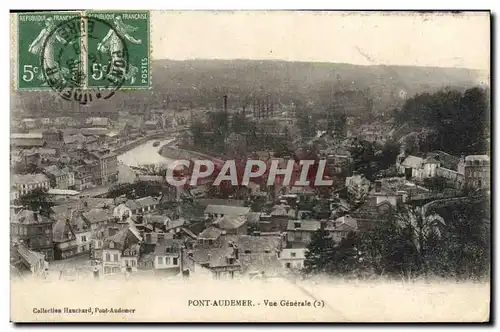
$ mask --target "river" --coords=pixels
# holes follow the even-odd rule
[[[138,166],[155,164],[156,165],[167,165],[171,163],[172,159],[161,156],[159,152],[162,146],[174,141],[174,138],[170,138],[166,139],[155,139],[151,140],[132,149],[118,156],[118,161],[128,166]],[[159,140],[160,144],[156,147],[153,146],[154,142],[158,142]]]

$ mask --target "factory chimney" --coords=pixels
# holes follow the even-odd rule
[[[224,112],[228,113],[227,112],[227,100],[228,96],[226,95],[224,95],[223,98],[223,104]]]

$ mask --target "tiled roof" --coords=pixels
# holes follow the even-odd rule
[[[404,161],[403,161],[401,165],[405,167],[413,168],[417,169],[421,168],[424,162],[424,159],[422,158],[410,155],[411,156],[406,157]]]
[[[247,222],[250,223],[259,223],[260,219],[261,212],[249,212],[247,216]]]
[[[140,207],[145,207],[154,205],[158,204],[158,201],[154,198],[150,196],[141,198],[135,200],[135,203]]]
[[[24,225],[31,224],[36,224],[49,223],[53,222],[53,220],[39,213],[37,213],[33,211],[24,209],[24,210],[19,211],[17,214],[12,216],[11,222],[13,223],[26,224]]]
[[[59,219],[61,220],[56,221],[53,226],[53,241],[56,243],[65,242],[75,238],[74,237],[74,236],[72,232],[71,233],[71,228],[68,221],[64,219]]]
[[[240,255],[239,260],[241,264],[243,273],[258,272],[263,272],[266,274],[273,274],[283,272],[283,269],[277,256],[278,255],[262,254]]]
[[[222,230],[219,229],[212,226],[211,226],[207,228],[198,235],[198,239],[218,239],[222,234]]]
[[[40,253],[31,250],[21,244],[15,246],[15,248],[19,254],[28,264],[32,266],[37,264],[40,260],[44,260],[44,255]]]
[[[224,215],[226,216],[221,217],[215,222],[218,227],[222,229],[236,229],[242,226],[246,223],[247,220],[245,216],[228,215]]]
[[[236,206],[243,207],[244,205],[244,200],[225,199],[203,198],[199,198],[201,199],[197,199],[197,203],[201,205],[207,206],[211,205],[224,206]],[[196,187],[192,189],[194,189],[198,188],[199,189],[204,189],[204,187]]]
[[[239,261],[235,259],[231,265],[226,258],[233,257],[234,259],[233,252],[233,248],[218,248],[208,249],[200,248],[193,250],[193,260],[199,263],[199,264],[203,264],[208,263],[209,268],[210,267],[237,266],[240,266]]]
[[[204,213],[220,214],[229,215],[245,215],[251,211],[252,210],[248,207],[226,206],[228,205],[208,205],[204,211]]]
[[[40,147],[44,146],[45,143],[46,142],[41,139],[15,139],[11,142],[15,145],[21,147]]]
[[[298,230],[305,231],[309,231],[313,232],[319,229],[322,223],[318,220],[290,220],[288,221],[287,230],[289,231]],[[295,227],[295,223],[299,223],[301,227],[297,228]]]
[[[165,239],[158,240],[158,241],[155,247],[155,255],[163,255],[167,253],[166,250],[167,247],[174,251],[174,253],[178,253],[183,246],[184,242],[182,240],[167,238]]]
[[[353,231],[357,230],[358,226],[357,224],[357,220],[348,215],[337,218],[334,222],[330,222],[328,226],[327,225],[326,230],[333,231]]]
[[[10,136],[11,139],[42,139],[42,133],[12,133]]]
[[[113,219],[113,211],[108,209],[100,209],[96,208],[98,209],[92,209],[89,211],[84,213],[83,216],[91,223],[98,223],[107,221]]]
[[[12,183],[17,184],[34,184],[44,182],[49,182],[49,179],[43,174],[28,174],[24,175],[14,174],[11,179],[12,179]]]
[[[281,236],[261,236],[239,235],[228,235],[224,237],[224,242],[228,243],[231,242],[238,246],[240,255],[248,254],[267,253],[276,253],[276,250],[279,250],[281,246]]]

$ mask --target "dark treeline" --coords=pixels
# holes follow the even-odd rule
[[[489,213],[489,200],[485,198],[480,205],[464,204],[453,207],[453,212],[447,220],[437,217],[423,217],[418,209],[409,207],[387,213],[369,230],[360,234],[351,233],[338,244],[334,243],[326,230],[322,228],[314,233],[306,255],[305,266],[302,272],[306,275],[320,273],[324,274],[359,277],[365,275],[379,275],[383,276],[413,278],[421,276],[455,278],[480,278],[489,275],[490,249],[490,230],[489,219],[485,218]]]
[[[483,152],[489,150],[488,141],[490,134],[490,105],[489,101],[490,95],[490,90],[477,87],[466,90],[464,93],[454,90],[443,90],[432,94],[426,93],[418,94],[407,100],[401,109],[395,112],[396,122],[401,125],[406,123],[413,127],[433,129],[437,133],[430,138],[421,146],[428,150],[440,150],[454,154]]]

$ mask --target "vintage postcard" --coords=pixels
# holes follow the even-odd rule
[[[91,10],[11,12],[10,234],[11,322],[490,322],[491,231],[490,70],[490,12],[234,11],[116,10]]]

